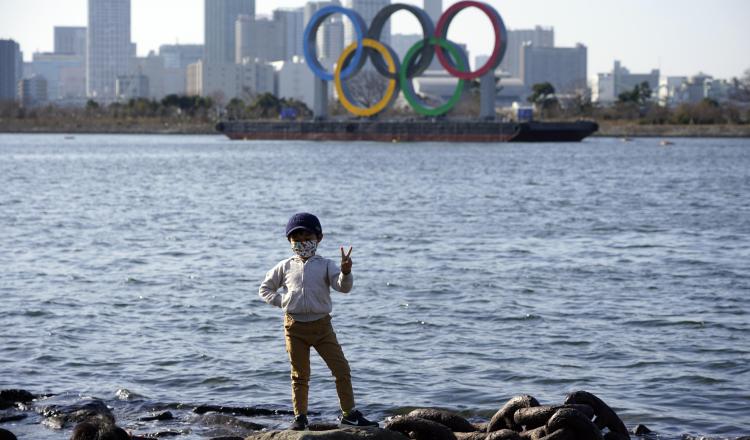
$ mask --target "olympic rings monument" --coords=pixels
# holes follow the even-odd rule
[[[588,121],[568,122],[495,122],[496,83],[494,75],[505,54],[507,43],[507,31],[500,14],[489,4],[477,1],[459,1],[444,11],[436,24],[424,10],[412,5],[396,3],[383,7],[368,26],[356,11],[336,5],[323,7],[311,17],[304,31],[303,48],[305,61],[314,75],[314,119],[306,121],[221,121],[216,128],[232,139],[288,139],[333,140],[504,142],[511,141],[579,141],[598,129],[597,123]],[[490,21],[494,35],[493,51],[484,65],[471,72],[467,56],[461,47],[447,39],[448,30],[456,14],[468,8],[478,8]],[[316,38],[320,26],[334,14],[340,14],[352,22],[356,40],[343,50],[331,73],[321,65],[316,52]],[[443,104],[431,107],[414,90],[413,79],[426,71],[435,57],[446,71],[458,80],[452,96]],[[416,18],[425,37],[413,45],[401,61],[391,47],[379,40],[385,25],[393,14],[404,10]],[[361,104],[348,88],[346,80],[355,77],[369,59],[376,72],[388,80],[385,92],[379,101],[369,107]],[[458,104],[471,80],[480,80],[480,115],[476,120],[434,120],[445,115]],[[400,92],[418,117],[407,120],[381,120],[377,116],[392,106]],[[333,82],[340,104],[354,117],[346,120],[328,120],[328,86]]]

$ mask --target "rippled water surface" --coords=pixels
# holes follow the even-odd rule
[[[0,387],[56,394],[49,402],[72,403],[93,395],[113,406],[120,425],[139,433],[178,429],[186,439],[208,438],[224,431],[191,415],[192,405],[211,404],[290,409],[289,376],[280,310],[264,304],[256,294],[265,271],[290,254],[283,232],[287,217],[299,210],[313,211],[321,218],[325,234],[319,253],[336,258],[340,245],[353,246],[355,287],[351,294],[334,296],[334,324],[352,366],[359,407],[379,420],[409,406],[444,406],[477,420],[488,417],[511,396],[528,392],[544,403],[560,403],[568,392],[582,388],[595,393],[616,409],[629,428],[643,423],[666,439],[686,435],[733,439],[750,431],[750,140],[689,139],[662,148],[658,139],[590,139],[580,144],[406,144],[294,142],[231,142],[221,137],[0,135]],[[337,406],[334,384],[324,364],[314,355],[311,406],[320,420],[333,420]],[[39,424],[41,417],[32,413],[26,420],[1,425],[30,439],[57,439],[71,435]],[[136,422],[146,412],[172,407],[178,419],[165,424]],[[286,425],[288,416],[252,419],[272,427]]]

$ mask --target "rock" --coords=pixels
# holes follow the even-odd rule
[[[102,419],[97,421],[88,421],[80,423],[75,426],[70,440],[131,440],[131,437],[121,428],[106,420]]]
[[[527,395],[522,395],[511,398],[494,416],[491,419],[487,427],[487,432],[490,432],[505,428],[520,431],[519,427],[515,423],[513,418],[515,413],[518,409],[539,406],[539,402],[534,397]]]
[[[528,430],[544,426],[556,411],[563,408],[572,408],[578,410],[591,419],[594,415],[593,408],[587,405],[575,404],[569,405],[542,405],[534,407],[518,409],[514,415],[514,421],[517,426],[523,426]]]
[[[245,438],[245,440],[408,440],[408,438],[398,432],[377,428],[359,428],[353,427],[334,430],[324,431],[274,431],[255,434]]]
[[[110,409],[100,400],[93,400],[85,403],[63,406],[52,405],[38,409],[39,413],[43,416],[47,418],[43,423],[53,429],[62,429],[69,423],[74,423],[90,421],[96,424],[107,422],[114,424],[115,420],[114,416]]]
[[[546,431],[552,434],[548,434],[547,438],[558,430],[563,429],[568,429],[574,431],[577,440],[603,440],[602,434],[598,427],[586,416],[577,410],[570,408],[564,408],[558,410],[549,420],[546,425]]]
[[[339,428],[338,423],[316,422],[312,422],[314,423],[309,423],[308,428],[311,431],[322,431],[335,430]]]
[[[507,429],[503,429],[495,431],[486,434],[485,440],[521,440],[520,434],[515,431]]]
[[[489,423],[487,422],[482,422],[480,423],[472,423],[472,425],[475,429],[475,431],[482,431],[486,432]]]
[[[246,431],[258,431],[264,429],[266,426],[223,414],[215,414],[207,414],[196,417],[196,420],[202,424],[212,426],[218,426],[235,428],[239,428]]]
[[[16,436],[11,432],[7,430],[0,428],[0,440],[18,440]]]
[[[8,389],[6,390],[0,390],[0,409],[5,409],[15,407],[17,403],[28,403],[32,401],[36,396],[25,390],[19,389]]]
[[[160,421],[171,420],[175,417],[173,415],[170,411],[166,411],[152,416],[147,416],[139,418],[138,421]]]
[[[233,407],[210,405],[202,405],[195,408],[193,412],[197,414],[204,414],[208,412],[214,412],[235,415],[241,415],[250,417],[259,416],[288,415],[294,415],[294,411],[282,410],[272,410],[263,408],[243,407]],[[314,411],[307,414],[310,415],[315,415]]]
[[[457,440],[486,440],[488,433],[485,431],[477,431],[473,432],[453,432]]]
[[[541,438],[540,440],[578,440],[580,439],[575,432],[567,429],[559,429],[546,436]]]
[[[626,440],[630,438],[629,433],[623,422],[611,408],[594,394],[584,391],[577,391],[568,395],[564,403],[569,404],[586,404],[593,408],[596,417],[594,421],[596,425],[599,429],[608,428],[610,432],[614,432],[625,435]]]
[[[649,428],[644,425],[640,424],[638,424],[633,430],[632,432],[637,436],[642,436],[648,434],[653,432],[649,429]]]
[[[385,422],[385,428],[389,430],[396,431],[416,440],[456,440],[454,433],[447,427],[439,423],[433,421],[411,416],[397,416]]]
[[[154,438],[171,437],[175,437],[185,435],[190,433],[189,429],[180,431],[173,430],[163,431],[145,434],[141,436],[134,435],[128,439],[130,440],[153,440]]]
[[[537,428],[529,430],[526,430],[520,433],[520,437],[524,440],[538,440],[542,438],[547,435],[546,429],[545,425]]]
[[[434,421],[443,425],[455,432],[473,432],[477,430],[472,424],[462,417],[444,410],[432,409],[415,409],[407,414],[407,416],[417,417]]]

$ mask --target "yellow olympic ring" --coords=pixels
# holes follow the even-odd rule
[[[396,79],[389,79],[387,88],[382,99],[372,106],[367,108],[360,107],[351,102],[344,91],[341,77],[341,73],[345,61],[351,52],[355,51],[357,47],[357,42],[355,41],[345,48],[342,53],[337,62],[334,73],[334,78],[335,86],[340,102],[346,110],[355,115],[367,117],[375,115],[385,109],[398,89]],[[390,52],[384,45],[377,41],[369,38],[365,38],[361,41],[364,47],[368,47],[375,50],[381,54],[386,62],[389,72],[393,73],[397,76],[398,72],[398,68]]]

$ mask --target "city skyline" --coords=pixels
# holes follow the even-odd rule
[[[650,4],[645,0],[633,0],[626,9],[612,0],[597,1],[571,0],[564,5],[536,0],[490,1],[501,13],[509,29],[526,29],[537,25],[554,27],[557,45],[571,47],[580,41],[589,48],[588,77],[611,70],[614,60],[620,60],[633,71],[649,71],[657,67],[666,75],[693,75],[701,71],[722,78],[739,77],[750,67],[750,60],[742,42],[750,40],[750,28],[745,25],[750,19],[750,3],[739,0],[719,0],[708,10],[697,7],[703,3],[693,0],[682,1],[670,0]],[[21,45],[25,61],[29,61],[34,52],[51,52],[53,48],[53,26],[86,26],[86,0],[24,0],[0,0],[3,13],[0,17],[0,38],[12,38]],[[132,0],[132,35],[140,57],[162,44],[184,43],[203,43],[204,19],[203,0],[161,0],[156,4],[142,0]],[[449,37],[468,45],[471,57],[489,52],[489,30],[461,32],[478,20],[485,20],[478,11],[469,11],[458,16]],[[256,13],[269,16],[275,8],[304,6],[304,0],[283,0],[271,1],[257,0]],[[393,33],[408,33],[417,25],[406,13],[396,14],[393,20]],[[166,26],[160,21],[171,13],[176,17]],[[610,18],[613,10],[620,10],[617,21]],[[422,5],[421,1],[406,0],[405,3]],[[444,0],[445,8],[456,1]]]

